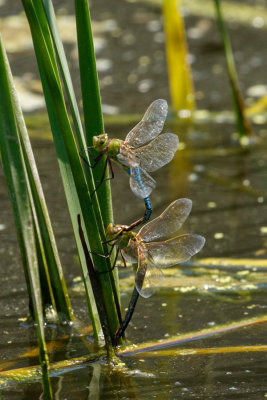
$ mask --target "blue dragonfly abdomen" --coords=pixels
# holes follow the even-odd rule
[[[155,182],[150,176],[151,185],[150,183],[151,190],[149,189],[148,191],[148,186],[144,184],[142,180],[141,173],[142,169],[139,167],[135,167],[137,168],[131,168],[126,169],[126,172],[130,175],[131,183],[131,187],[134,193],[140,198],[140,197],[144,199],[145,207],[145,213],[144,218],[143,216],[144,221],[149,221],[150,217],[152,213],[152,208],[150,199],[148,195],[155,186]]]
[[[152,209],[150,199],[147,195],[145,198],[146,193],[148,193],[147,188],[147,186],[143,183],[141,175],[141,171],[140,167],[136,167],[138,168],[132,168],[131,173],[130,171],[131,179],[132,180],[136,181],[133,183],[131,183],[131,187],[133,191],[132,185],[133,186],[134,186],[138,192],[138,197],[142,197],[144,199],[146,211],[145,210],[144,221],[148,221],[150,218],[152,211]],[[153,181],[153,188],[155,186]]]

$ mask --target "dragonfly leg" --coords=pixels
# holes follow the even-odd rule
[[[114,172],[111,160],[110,159],[109,157],[108,160],[109,168],[111,176],[108,178],[107,179],[109,180],[114,179]]]
[[[120,250],[121,249],[117,249],[116,252],[116,253],[115,257],[114,262],[110,270],[102,271],[97,271],[96,270],[97,274],[101,274],[106,273],[113,271],[116,266],[116,264]]]
[[[124,257],[122,253],[123,252],[120,252],[123,262],[125,269],[127,267],[125,258]]]
[[[94,191],[92,192],[91,197],[92,197],[99,188],[104,181],[105,179],[105,175],[108,163],[109,158],[107,157],[105,162],[102,176]]]
[[[101,244],[109,244],[113,242],[116,242],[116,238],[118,237],[114,238],[101,242],[103,243]]]
[[[112,163],[109,157],[107,157],[107,159],[108,163],[111,176],[110,176],[106,178],[104,178],[105,173],[103,173],[101,180],[99,182],[99,187],[103,182],[114,179],[114,171],[112,165]],[[107,166],[106,167],[107,169]]]
[[[132,295],[124,321],[121,324],[118,330],[116,331],[115,336],[115,341],[117,345],[119,344],[119,340],[121,336],[123,336],[124,333],[129,323],[130,322],[134,312],[139,296],[139,294],[135,286],[133,293],[132,294]]]
[[[108,165],[109,165],[109,169],[111,176],[108,177],[103,179],[104,173],[103,175],[100,182],[103,183],[105,181],[114,179],[114,171],[112,165],[112,163],[109,157],[107,157]]]
[[[104,258],[106,258],[106,259],[110,257],[114,248],[114,247],[116,243],[115,243],[111,245],[111,248],[108,254],[106,255],[104,255],[90,251],[91,254]]]
[[[90,155],[90,157],[92,157],[94,161],[94,162],[91,166],[91,163],[90,165],[86,158],[82,155],[82,151],[79,152],[79,154],[82,159],[86,164],[89,168],[95,168],[98,163],[103,156],[104,154],[104,152],[101,153],[96,156],[98,157],[94,157],[89,147],[87,148]]]

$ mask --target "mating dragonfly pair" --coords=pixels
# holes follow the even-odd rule
[[[125,319],[116,333],[117,342],[124,332],[131,318],[139,295],[146,298],[152,295],[156,287],[160,286],[163,276],[161,269],[189,260],[195,254],[201,250],[206,240],[202,236],[194,234],[185,234],[177,236],[179,230],[191,211],[192,203],[190,199],[179,199],[170,204],[160,216],[147,223],[136,233],[131,230],[143,222],[147,222],[150,218],[152,210],[149,196],[156,184],[154,180],[149,174],[163,166],[172,160],[178,147],[178,137],[172,133],[161,133],[167,116],[168,106],[165,100],[160,99],[155,101],[150,105],[141,121],[129,132],[124,141],[116,139],[108,139],[107,133],[93,137],[93,147],[99,154],[94,160],[93,168],[102,157],[106,155],[105,165],[102,178],[96,190],[105,178],[106,170],[109,166],[112,178],[114,175],[111,160],[121,164],[130,176],[130,188],[137,197],[144,199],[146,210],[144,216],[128,226],[110,224],[107,229],[107,238],[111,248],[110,254],[116,246],[115,260],[112,268],[115,268],[119,253],[126,262],[138,264],[135,280],[135,287]]]

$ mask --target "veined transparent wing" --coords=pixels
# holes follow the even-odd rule
[[[144,170],[142,168],[138,167],[139,168],[130,168],[130,185],[131,189],[136,196],[142,199],[148,197],[154,188],[155,188],[156,184],[155,180]]]
[[[148,253],[153,260],[155,265],[156,265],[160,268],[170,267],[176,264],[187,261],[202,249],[205,243],[205,238],[199,235],[195,234],[185,234],[165,241],[159,242],[146,243],[146,249]]]
[[[160,135],[148,144],[139,148],[130,150],[136,156],[132,158],[139,160],[140,166],[148,172],[152,172],[160,168],[172,160],[177,149],[179,141],[178,136],[172,133],[165,133]]]
[[[145,298],[149,297],[155,292],[156,288],[160,286],[162,281],[164,278],[163,274],[160,269],[157,268],[155,264],[151,260],[151,259],[147,257],[145,252],[140,248],[138,248],[138,267],[135,280],[136,288],[140,295]]]
[[[166,239],[172,236],[177,233],[190,213],[192,206],[192,201],[189,199],[184,198],[173,201],[160,216],[151,221],[144,225],[138,233],[142,241],[146,242],[150,242],[155,241],[161,239]]]
[[[140,166],[140,162],[135,153],[134,154],[134,149],[127,146],[121,145],[120,152],[117,156],[117,160],[124,166],[136,168]]]
[[[145,144],[153,139],[160,134],[163,128],[167,115],[168,110],[168,106],[166,100],[160,99],[156,100],[149,106],[142,119],[127,135],[124,142],[128,144],[132,147],[136,148]]]
[[[122,254],[126,261],[130,263],[137,263],[138,261],[138,246],[136,241],[132,240],[130,240],[127,246],[121,250],[122,252]]]

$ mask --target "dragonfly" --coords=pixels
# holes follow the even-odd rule
[[[107,134],[105,133],[93,137],[93,147],[99,154],[94,159],[94,163],[89,167],[94,168],[103,156],[106,156],[103,173],[100,181],[95,190],[96,191],[105,179],[106,172],[108,167],[110,171],[110,177],[106,179],[110,179],[114,178],[114,173],[111,160],[119,163],[130,176],[130,187],[134,194],[139,198],[144,199],[146,211],[144,215],[135,225],[149,220],[152,212],[151,202],[149,196],[156,185],[155,180],[151,177],[149,173],[155,171],[171,161],[178,147],[179,141],[177,135],[170,133],[161,133],[167,116],[168,106],[166,100],[159,99],[151,103],[140,122],[128,133],[124,141],[117,139],[109,139]],[[90,148],[87,149],[91,155]]]
[[[136,233],[132,231],[125,225],[114,225],[110,224],[107,229],[107,237],[112,249],[116,246],[115,261],[112,268],[114,268],[119,254],[121,254],[123,260],[133,264],[138,263],[135,279],[135,286],[125,318],[120,327],[116,333],[116,343],[124,333],[132,317],[139,295],[145,298],[150,297],[155,291],[157,287],[161,286],[164,276],[162,269],[187,261],[202,249],[205,243],[205,238],[197,234],[186,234],[176,235],[190,213],[192,206],[192,200],[185,198],[175,200],[169,205],[161,215],[147,223]]]

